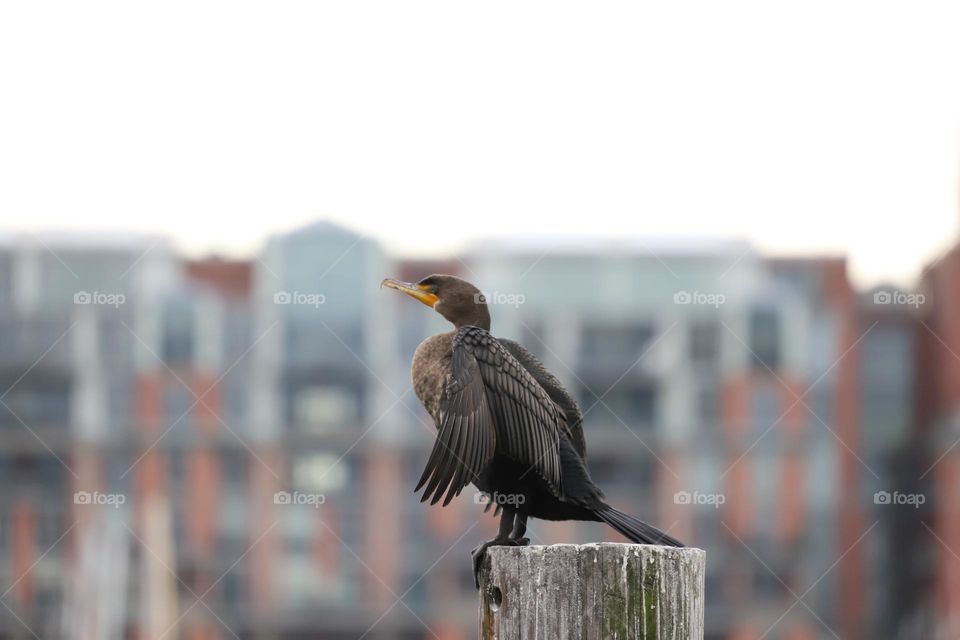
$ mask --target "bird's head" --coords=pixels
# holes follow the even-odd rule
[[[457,327],[474,326],[489,330],[490,326],[490,317],[486,300],[482,292],[469,282],[455,276],[434,274],[414,283],[407,283],[388,278],[381,281],[381,287],[385,286],[403,292],[433,309]]]

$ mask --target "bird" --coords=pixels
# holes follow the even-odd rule
[[[380,286],[397,290],[433,309],[454,326],[450,331],[428,337],[415,349],[411,369],[413,391],[437,426],[437,436],[414,492],[422,491],[421,502],[446,506],[471,483],[486,496],[487,510],[494,504],[500,519],[497,535],[471,551],[475,584],[479,590],[479,575],[485,553],[490,546],[523,546],[530,543],[526,535],[527,519],[603,521],[634,543],[684,547],[682,543],[661,530],[609,505],[588,472],[582,414],[575,399],[532,353],[517,342],[491,335],[491,317],[485,295],[474,285],[456,276],[435,274],[414,283],[385,278]]]

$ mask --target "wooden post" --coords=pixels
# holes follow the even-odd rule
[[[480,605],[480,639],[485,640],[533,640],[584,639],[703,640],[705,552],[699,549],[612,543],[513,547],[490,547],[481,572]]]

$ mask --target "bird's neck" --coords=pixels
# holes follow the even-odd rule
[[[490,331],[491,324],[491,320],[489,312],[485,307],[478,307],[477,312],[465,317],[459,318],[453,323],[456,329],[459,329],[466,326],[476,326],[486,331]]]

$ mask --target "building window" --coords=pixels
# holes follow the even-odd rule
[[[608,426],[622,428],[621,421],[633,430],[648,430],[656,421],[656,390],[652,382],[645,381],[631,382],[624,380],[619,383],[604,396],[602,390],[596,393],[604,397],[602,405],[589,390],[581,386],[579,396],[581,406],[591,408],[596,403],[600,405],[590,412]]]
[[[191,363],[193,352],[193,320],[192,311],[188,305],[175,305],[166,309],[164,314],[162,352],[163,361],[171,365],[185,365]]]
[[[631,363],[643,355],[653,337],[654,331],[652,327],[646,324],[631,325],[590,324],[584,327],[581,345],[581,356],[584,361],[624,361]]]
[[[701,425],[708,426],[720,424],[720,396],[719,389],[714,385],[706,385],[697,391],[697,417]]]
[[[70,381],[66,375],[49,372],[31,371],[12,387],[4,401],[6,407],[0,405],[0,425],[20,430],[23,423],[32,427],[66,427],[70,421]]]
[[[170,380],[170,384],[166,388],[164,394],[164,403],[165,419],[172,425],[170,429],[175,437],[183,438],[191,436],[194,422],[193,417],[196,399],[192,393],[175,380]]]
[[[716,321],[708,320],[694,320],[689,329],[689,356],[694,365],[701,366],[714,366],[718,363],[720,346],[720,336],[719,325]]]
[[[304,431],[322,432],[350,426],[359,421],[359,399],[353,391],[345,387],[330,385],[316,385],[300,388],[294,394],[292,400],[293,420],[295,425]]]
[[[763,433],[776,424],[781,411],[779,383],[761,384],[754,391],[751,398],[751,420],[758,435]],[[777,434],[771,434],[774,438]]]
[[[780,366],[781,356],[780,344],[781,336],[780,319],[775,310],[764,309],[752,311],[750,318],[750,347],[752,351],[752,360],[756,369],[775,369]]]
[[[323,452],[294,458],[292,470],[292,485],[295,489],[309,493],[318,493],[323,494],[336,492],[342,490],[348,482],[349,464],[334,452]]]

